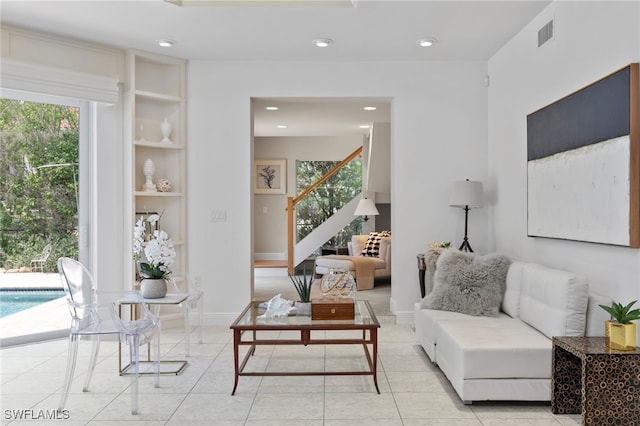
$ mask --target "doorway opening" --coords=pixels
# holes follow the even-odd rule
[[[254,189],[252,210],[254,271],[252,297],[264,299],[279,293],[296,297],[294,288],[287,276],[288,235],[287,222],[287,198],[299,195],[299,180],[296,171],[300,162],[340,162],[357,148],[365,148],[358,159],[362,164],[362,195],[372,199],[379,205],[380,216],[370,218],[362,232],[367,233],[376,229],[376,221],[389,226],[390,222],[390,136],[391,100],[387,98],[306,98],[251,98],[251,108],[253,120],[252,149],[254,164],[276,160],[285,165],[286,188],[280,193],[265,194],[255,190],[258,173],[252,172],[252,180]],[[311,274],[313,269],[313,256],[322,252],[321,248],[351,222],[358,218],[350,212],[343,215],[347,221],[315,248],[315,254],[304,255],[307,274]],[[380,135],[385,132],[376,132],[377,126],[386,126],[387,131],[386,144],[383,150],[371,151],[372,133]],[[371,173],[375,174],[375,186],[369,185]],[[376,164],[373,172],[368,169],[371,164]],[[271,266],[263,269],[261,264]],[[376,144],[384,144],[378,139]],[[377,163],[384,165],[378,168]]]

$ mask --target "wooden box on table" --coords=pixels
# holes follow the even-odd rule
[[[318,299],[313,299],[311,304],[312,316],[312,320],[353,320],[355,316],[354,300],[349,298],[320,298]]]

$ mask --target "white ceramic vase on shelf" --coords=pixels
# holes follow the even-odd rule
[[[146,192],[157,192],[156,186],[153,182],[153,176],[155,173],[155,165],[153,161],[149,158],[147,158],[144,163],[143,168],[143,173],[145,177],[145,182],[143,186],[142,190]]]
[[[172,143],[170,137],[172,129],[172,124],[169,122],[167,118],[164,118],[163,122],[162,122],[160,127],[163,137],[162,142],[165,143]]]
[[[141,281],[140,287],[142,296],[147,299],[155,299],[165,297],[167,291],[167,287],[165,279],[150,279],[146,278]]]

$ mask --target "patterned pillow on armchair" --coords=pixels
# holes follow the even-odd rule
[[[380,245],[383,238],[387,238],[391,236],[389,231],[382,231],[380,232],[370,232],[368,238],[360,254],[361,256],[372,257],[379,257],[380,251]]]

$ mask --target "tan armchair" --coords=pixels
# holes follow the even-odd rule
[[[358,290],[373,289],[373,278],[386,277],[391,277],[391,237],[386,237],[381,239],[378,257],[373,257],[361,256],[362,251],[368,238],[368,235],[354,235],[348,245],[349,256],[341,255],[320,256],[316,258],[314,271],[316,275],[323,275],[329,273],[329,269],[340,267],[347,268],[356,280]],[[358,272],[363,276],[363,271],[367,276],[358,277]],[[369,265],[360,265],[364,262],[371,264]]]

